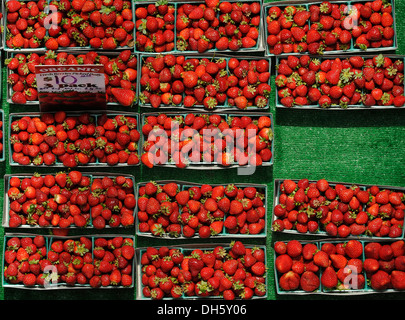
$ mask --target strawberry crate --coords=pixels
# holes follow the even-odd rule
[[[380,240],[389,239],[404,239],[403,225],[404,221],[403,212],[404,207],[403,196],[405,189],[401,187],[335,182],[325,180],[289,179],[274,179],[274,192],[272,222],[272,231],[296,235],[324,236],[345,238],[376,239]],[[311,196],[304,195],[309,199],[302,201],[302,197],[295,194],[304,187],[308,195],[308,188],[313,187],[318,190],[318,195],[315,190],[311,189]],[[292,192],[290,191],[295,184],[296,188]],[[389,201],[381,200],[388,197]],[[284,183],[288,183],[287,189]],[[385,206],[382,202],[386,202]]]
[[[13,8],[13,13],[11,17],[7,16],[9,15],[8,4],[10,0],[3,0],[2,3],[2,9],[1,11],[4,15],[2,22],[2,49],[5,51],[12,51],[17,50],[20,52],[33,52],[44,49],[45,38],[48,34],[46,29],[43,26],[43,20],[36,18],[30,20],[30,28],[35,27],[34,35],[37,37],[37,41],[31,40],[33,44],[29,45],[30,41],[28,36],[26,41],[24,39],[20,31],[16,28],[15,31],[11,30],[9,23],[15,27],[16,21],[20,18],[19,10],[18,8],[15,12]],[[36,10],[38,9],[39,13],[35,13],[37,17],[40,14],[45,14],[45,6],[46,2],[41,0],[32,0],[36,5]],[[20,1],[20,5],[24,5],[31,1],[27,0]],[[14,46],[18,46],[21,48],[12,48],[12,42],[14,42]],[[8,40],[9,38],[16,39],[14,40],[10,40],[11,44]],[[25,42],[27,47],[24,49]],[[32,37],[30,39],[34,39],[32,35],[29,35]],[[40,43],[38,45],[38,38],[39,40]]]
[[[367,19],[360,14],[360,6],[367,4],[368,7],[370,3],[364,0],[352,1],[328,1],[329,8],[322,2],[309,2],[297,1],[280,1],[276,4],[267,2],[262,6],[262,14],[264,29],[265,56],[284,55],[294,53],[329,54],[359,52],[375,52],[396,50],[398,46],[396,29],[395,24],[395,14],[394,1],[388,1],[381,7],[373,9]],[[339,25],[343,28],[337,30],[347,31],[340,40],[340,34],[335,40],[329,39],[327,45],[321,35],[317,41],[317,34],[308,43],[307,34],[308,30],[318,28],[312,25],[318,24],[320,5],[326,6],[323,9],[327,16],[333,17],[330,10],[334,5],[338,5],[339,13],[335,12],[337,19],[343,22]],[[364,41],[363,35],[371,29],[373,25],[380,25],[381,22],[376,21],[372,24],[368,19],[371,14],[375,12],[380,14],[385,11],[391,14],[390,23],[387,22],[387,26],[393,29],[386,35],[387,39],[384,44],[377,45],[377,41]],[[281,26],[276,24],[270,25],[269,23],[277,19],[284,10],[286,10],[288,17],[287,21],[283,21]],[[280,33],[280,30],[287,30],[290,32],[284,32],[285,41],[282,44],[277,37]],[[296,12],[305,12],[318,11],[317,18],[311,14],[301,14],[302,17],[297,16]],[[294,37],[290,31],[291,26],[302,28]],[[311,43],[319,43],[311,48],[307,45]],[[327,31],[334,30],[333,24]],[[358,22],[357,15],[361,16]],[[292,26],[292,21],[297,22]],[[294,38],[293,42],[290,38]]]
[[[264,48],[262,36],[262,25],[261,10],[258,11],[253,18],[255,21],[247,23],[254,26],[254,35],[248,37],[248,31],[242,35],[237,46],[231,49],[227,46],[219,49],[217,46],[211,46],[197,48],[197,44],[191,46],[188,42],[187,36],[181,33],[188,27],[180,26],[183,14],[183,5],[201,5],[205,2],[198,0],[192,1],[174,1],[162,4],[168,6],[170,15],[170,19],[165,24],[171,26],[167,29],[174,32],[169,35],[165,43],[162,39],[162,44],[157,47],[153,47],[153,41],[151,38],[152,31],[149,31],[152,27],[148,30],[146,26],[146,18],[148,14],[147,9],[148,5],[155,5],[155,1],[138,1],[135,5],[135,20],[136,28],[139,28],[136,33],[135,38],[137,45],[135,45],[135,52],[141,53],[146,52],[155,54],[169,52],[181,52],[185,54],[192,53],[202,53],[206,52],[211,53],[219,53],[223,52],[227,53],[252,52],[263,52]],[[230,18],[229,13],[225,18],[221,16],[219,9],[214,19],[215,23],[214,30],[219,30],[219,27],[224,28]],[[252,4],[254,3],[261,7],[261,1],[249,0],[244,2],[244,5]],[[233,5],[243,6],[238,1],[231,0],[230,3]],[[198,27],[198,31],[205,34],[202,28]],[[242,45],[242,39],[246,44],[244,48]],[[158,9],[154,8],[157,15]],[[186,21],[187,19],[191,19],[187,16]],[[199,17],[196,21],[200,20]]]
[[[135,271],[135,258],[134,237],[129,235],[119,235],[109,234],[95,235],[57,236],[10,233],[6,233],[4,237],[3,260],[3,274],[2,281],[3,287],[28,290],[91,289],[95,288],[106,289],[125,289],[134,287]],[[117,263],[120,276],[112,275],[112,270],[105,272],[103,277],[95,274],[94,269],[99,268],[102,259],[94,252],[100,248],[97,244],[103,244],[102,248],[111,256],[111,261],[105,259],[104,265],[112,267],[112,263]],[[29,244],[28,237],[34,245],[39,237],[43,237],[41,247],[43,259],[47,262],[39,262],[39,267],[32,263],[37,270],[32,269],[28,261],[36,259],[35,254],[28,253],[22,245]],[[16,258],[11,258],[21,249],[20,255],[29,260],[23,260],[20,264],[28,263],[28,267],[21,265],[19,275],[17,279],[13,274],[9,275],[11,264],[16,264]],[[120,250],[125,246],[131,246],[132,250],[126,250],[128,255],[126,261],[115,256],[110,246],[111,241],[121,245]],[[93,265],[95,267],[83,269],[85,264]],[[7,246],[8,242],[16,247]],[[61,260],[66,258],[66,264]],[[22,273],[21,267],[26,268]],[[16,245],[15,239],[19,240]]]
[[[399,293],[405,290],[402,264],[405,259],[404,252],[404,240],[391,241],[349,240],[337,240],[325,239],[321,241],[310,241],[298,240],[278,241],[274,243],[274,270],[277,295],[305,295],[310,294],[351,296],[380,293]]]
[[[137,286],[136,290],[137,300],[149,300],[153,299],[174,300],[178,299],[182,300],[211,299],[224,299],[223,295],[238,300],[244,297],[244,299],[267,299],[267,292],[268,278],[265,271],[262,273],[266,265],[267,250],[266,246],[242,244],[245,248],[247,253],[236,257],[246,257],[249,253],[256,252],[255,261],[251,267],[245,266],[242,268],[256,276],[257,281],[255,287],[249,284],[250,279],[245,280],[246,284],[244,287],[250,287],[253,291],[253,295],[251,290],[247,289],[237,289],[237,286],[233,286],[233,294],[229,292],[225,292],[221,289],[213,289],[212,282],[203,278],[192,277],[191,281],[187,281],[189,287],[184,282],[184,290],[177,289],[172,291],[173,294],[169,293],[165,294],[149,285],[149,278],[152,285],[153,277],[146,273],[150,262],[147,256],[147,252],[157,252],[157,259],[166,259],[160,257],[175,254],[179,261],[188,258],[197,257],[202,254],[209,254],[215,250],[220,250],[225,253],[225,257],[216,260],[226,261],[228,256],[232,261],[232,252],[233,244],[217,243],[211,243],[209,244],[190,244],[155,247],[142,247],[136,249]],[[181,263],[173,265],[182,268]],[[172,287],[177,287],[177,283]],[[169,256],[168,260],[172,260]],[[169,249],[169,254],[166,250]],[[179,283],[182,284],[182,279]]]
[[[395,109],[401,107],[405,104],[404,92],[405,88],[402,80],[404,61],[404,56],[384,54],[370,55],[357,55],[334,56],[310,56],[306,55],[285,57],[276,57],[276,108],[305,109],[361,110],[368,109]],[[308,71],[301,76],[289,67],[294,59],[298,63],[298,67],[308,59]],[[332,77],[333,69],[329,68],[322,70],[322,65],[326,67],[329,63],[338,65],[336,70],[340,70],[335,83]],[[296,87],[290,87],[288,78],[296,82]],[[312,83],[312,75],[314,75],[315,83],[311,86],[306,83]],[[363,71],[369,71],[366,75]],[[292,73],[288,74],[291,69]],[[338,66],[341,62],[341,67]]]
[[[149,1],[136,1],[134,5],[135,39],[134,51],[137,53],[153,53],[175,52],[176,35],[175,30],[176,17],[177,9],[176,11],[177,4],[172,2],[162,2],[162,8],[160,12],[157,10],[159,2]],[[152,16],[159,19],[161,25],[163,25],[161,29],[164,29],[161,35],[162,37],[158,50],[155,52],[153,39],[146,27],[146,19],[145,12],[148,16],[147,5],[153,5],[153,10],[151,10]],[[165,17],[166,21],[163,21]]]
[[[70,173],[61,172],[57,174],[7,174],[4,178],[4,212],[2,224],[4,228],[20,228],[24,229],[31,228],[39,229],[46,228],[71,228],[76,229],[80,228],[89,229],[112,229],[126,227],[133,225],[135,209],[130,203],[130,199],[125,200],[132,195],[135,200],[135,180],[134,176],[126,174],[80,172],[80,181],[65,189],[69,192],[61,191],[67,178],[71,180]],[[106,184],[116,187],[122,195],[113,197],[107,196],[107,189],[99,186],[106,177]],[[37,189],[31,183],[36,184],[46,198],[40,202],[45,202],[52,211],[48,212],[44,206],[35,204]],[[83,217],[76,220],[74,215],[63,216],[64,207],[71,213],[75,210],[80,210],[79,215]],[[87,199],[80,204],[76,199],[79,194],[83,194]],[[47,181],[54,182],[55,186],[48,186],[44,181],[48,176],[52,177]],[[123,183],[128,184],[128,187],[117,181],[117,177],[126,179]],[[21,200],[23,184],[25,189],[25,201]],[[57,200],[59,194],[66,198],[66,202]],[[108,208],[110,211],[103,214],[101,209]],[[58,174],[62,179],[61,183],[56,182]],[[119,210],[115,209],[115,205],[119,206]],[[17,219],[11,217],[18,214]],[[30,198],[26,195],[31,192]],[[70,172],[75,175],[75,170]],[[125,198],[121,192],[125,192]],[[50,196],[44,192],[50,192]],[[50,199],[53,204],[51,208]],[[50,216],[45,217],[46,213]],[[135,201],[131,202],[136,205]],[[37,178],[37,182],[33,181]]]
[[[198,228],[194,228],[187,220],[190,213],[183,209],[188,205],[178,201],[182,193],[186,192],[195,194],[202,193],[202,189],[208,185],[179,181],[171,181],[163,180],[154,182],[157,192],[161,191],[165,192],[166,188],[176,186],[177,190],[176,195],[166,194],[170,197],[170,201],[176,205],[171,207],[173,211],[170,215],[159,212],[155,214],[148,212],[140,204],[140,198],[148,199],[157,195],[144,194],[145,188],[150,182],[142,182],[137,184],[136,198],[137,202],[136,223],[137,228],[136,232],[138,236],[170,238],[179,239],[212,237],[229,238],[265,238],[267,233],[267,221],[266,217],[267,203],[267,186],[260,184],[243,184],[239,183],[235,184],[209,184],[211,194],[222,194],[226,189],[233,188],[234,191],[238,190],[242,190],[238,197],[244,205],[245,212],[252,210],[249,214],[249,218],[242,212],[235,215],[235,219],[229,217],[233,214],[221,210],[219,201],[217,204],[218,209],[214,211],[209,211],[208,215],[205,220],[202,215],[200,223],[204,225],[205,230],[201,229],[201,235]],[[201,194],[198,198],[191,197],[188,199],[195,203],[200,203],[198,211],[202,208],[207,200],[214,196]],[[225,202],[222,208],[224,208],[237,198],[229,192],[223,197],[230,200]],[[254,188],[252,189],[247,189],[246,194],[251,190],[257,191],[253,198],[248,198],[244,192],[245,188]],[[237,222],[237,225],[231,230],[231,224]],[[198,217],[197,211],[191,214]],[[148,230],[145,230],[146,225],[148,225]]]
[[[154,68],[156,61],[162,56],[150,55],[140,55],[139,72],[138,82],[139,106],[156,109],[176,109],[201,110],[220,111],[237,110],[241,111],[242,106],[237,106],[236,98],[240,95],[246,97],[246,106],[242,111],[255,111],[269,110],[269,99],[271,88],[270,84],[271,60],[263,57],[241,56],[234,57],[220,54],[215,56],[190,54],[186,55],[176,53],[167,55],[163,59],[163,68],[157,75]],[[196,77],[196,85],[192,84],[187,85],[181,76],[181,72],[187,70],[196,72],[190,74]],[[169,80],[163,79],[165,71],[176,69],[178,65],[178,76],[174,77],[175,71],[173,71]],[[212,71],[207,72],[204,65],[212,64]],[[159,100],[159,106],[152,103],[153,96]],[[162,90],[161,84],[168,83],[168,90]],[[181,90],[172,88],[174,84],[179,85]],[[195,65],[194,60],[199,59],[199,64]],[[228,85],[232,80],[233,86]],[[248,80],[250,75],[254,79]]]
[[[200,169],[236,168],[247,172],[239,172],[242,174],[252,174],[251,170],[255,170],[256,166],[272,166],[274,159],[274,139],[273,118],[272,114],[235,112],[226,114],[215,113],[189,113],[187,114],[176,112],[162,114],[156,113],[143,113],[141,121],[142,125],[142,144],[143,148],[141,158],[142,163],[151,169],[154,166],[172,167]],[[254,133],[255,137],[251,136],[251,138],[260,140],[259,149],[254,149],[259,156],[244,156],[240,154],[233,155],[228,152],[212,157],[206,154],[206,157],[199,155],[197,146],[188,150],[195,151],[184,155],[170,150],[166,148],[169,136],[165,137],[164,133],[171,135],[171,128],[165,128],[156,122],[151,125],[151,121],[156,121],[159,115],[166,118],[169,117],[168,122],[174,125],[172,129],[176,129],[176,124],[180,127],[184,124],[188,127],[187,122],[192,119],[207,119],[204,125],[210,124],[209,116],[215,117],[224,128],[232,127],[237,128],[242,118],[248,121],[252,120],[253,125],[257,124],[259,120],[266,120],[266,126],[260,126],[260,132],[256,130],[249,130],[248,135]],[[212,135],[215,139],[220,132],[214,126],[213,129],[205,133]],[[223,143],[235,146],[236,141],[232,141],[232,137],[223,139]],[[177,141],[177,137],[170,145],[175,151],[176,145],[171,145]],[[257,146],[252,144],[250,148],[250,152]],[[163,140],[158,144],[154,145],[157,140]],[[263,135],[259,134],[263,130]],[[183,134],[193,133],[187,132]]]
[[[39,10],[45,17],[33,22],[36,29],[41,28],[41,35],[33,33],[42,40],[39,44],[36,42],[30,43],[31,40],[18,39],[14,44],[8,41],[12,34],[22,33],[20,32],[10,30],[12,25],[14,29],[15,22],[20,16],[12,17],[12,22],[9,26],[9,19],[7,19],[8,5],[11,0],[4,0],[2,10],[6,16],[4,19],[3,44],[5,51],[26,52],[40,51],[46,49],[55,50],[65,48],[73,48],[76,50],[95,50],[104,51],[133,49],[135,32],[134,23],[134,8],[131,1],[127,1],[121,10],[120,15],[124,21],[120,24],[126,28],[115,28],[113,22],[109,28],[112,28],[113,36],[107,38],[105,28],[112,22],[102,21],[100,26],[104,29],[98,33],[99,37],[94,36],[94,22],[85,25],[81,16],[81,8],[67,12],[56,7],[53,1],[49,0],[36,0]],[[63,26],[62,22],[57,21],[55,26],[54,17],[58,14],[62,14],[56,19],[62,19],[61,21],[72,15],[72,12],[76,12],[77,26],[72,26],[76,29],[68,29]],[[116,15],[115,10],[110,10],[107,6],[103,6],[100,11],[104,14],[111,14],[106,11],[111,11]],[[115,39],[115,44],[111,43],[104,45],[103,42],[108,38]],[[125,39],[123,34],[119,35],[114,33],[118,29],[126,31]],[[87,25],[93,29],[87,31],[87,35],[80,31],[84,30]],[[57,40],[50,43],[46,43],[48,38]],[[96,7],[88,12],[95,12],[99,11]],[[69,34],[75,32],[80,34],[74,36]],[[22,0],[23,4],[29,0]],[[93,38],[94,43],[90,43]]]
[[[5,288],[11,288],[24,289],[29,288],[24,285],[22,276],[27,273],[31,273],[31,266],[24,263],[23,271],[27,272],[20,272],[20,277],[13,271],[14,267],[9,266],[17,261],[21,261],[21,265],[25,261],[29,264],[30,259],[27,257],[29,255],[25,249],[21,251],[19,260],[17,258],[18,251],[21,246],[21,240],[25,238],[26,246],[30,245],[34,243],[37,251],[41,252],[43,258],[39,260],[37,264],[46,263],[41,261],[46,259],[48,251],[49,241],[49,236],[42,236],[40,241],[34,240],[37,235],[30,234],[6,233],[4,236],[3,248],[2,271],[2,286]],[[39,289],[39,285],[35,285],[31,288]],[[48,276],[49,274],[51,270],[48,270]],[[35,257],[31,258],[31,259],[35,259]]]
[[[134,70],[138,72],[138,65],[139,57],[135,54],[131,55],[130,60],[136,58],[136,67],[131,66],[126,69],[114,70],[117,68],[116,64],[112,61],[120,56],[120,52],[97,52],[93,50],[87,52],[69,49],[65,50],[52,51],[50,50],[46,51],[42,49],[41,51],[34,52],[39,55],[38,59],[41,61],[49,59],[49,63],[59,64],[59,59],[66,59],[65,54],[72,55],[84,64],[86,56],[96,53],[97,55],[95,63],[102,57],[108,57],[113,66],[104,65],[110,71],[105,71],[106,76],[110,80],[106,87],[107,101],[107,106],[116,108],[118,110],[131,108],[137,104],[137,74],[134,80],[131,79],[134,95],[133,104],[129,106],[119,103],[110,90],[112,88],[120,88],[120,84],[116,83],[121,79],[114,79],[119,71],[126,76],[131,74]],[[5,63],[7,67],[7,76],[9,80],[7,83],[7,102],[11,104],[39,105],[38,94],[35,89],[33,97],[24,95],[23,101],[14,98],[14,94],[18,91],[23,92],[32,88],[36,89],[35,84],[35,77],[29,81],[34,83],[31,87],[26,80],[25,85],[18,83],[19,75],[14,79],[15,75],[24,72],[26,76],[31,77],[36,71],[27,65],[33,59],[30,53],[21,52],[17,54],[16,52],[7,52]],[[67,93],[67,99],[72,97]],[[19,89],[14,86],[24,87]],[[72,63],[77,64],[77,61]],[[18,60],[12,59],[17,58]]]
[[[9,116],[9,161],[11,166],[22,166],[35,167],[40,166],[44,167],[48,166],[61,167],[65,166],[76,167],[110,167],[115,166],[120,167],[135,166],[139,166],[138,149],[139,138],[139,114],[135,113],[108,111],[104,113],[76,112],[66,113],[62,111],[63,120],[60,124],[55,121],[55,116],[61,112],[37,113],[11,113]],[[31,123],[35,120],[39,120],[40,125],[44,128],[44,117],[47,117],[51,124],[51,136],[55,132],[52,126],[67,124],[64,121],[68,118],[72,118],[75,120],[70,122],[72,128],[68,130],[75,129],[75,135],[70,137],[77,137],[77,129],[76,124],[84,123],[89,124],[94,123],[94,126],[103,125],[108,121],[111,125],[109,130],[101,128],[102,132],[113,130],[113,127],[117,128],[116,122],[123,124],[118,127],[125,125],[124,121],[127,121],[133,135],[125,148],[118,150],[112,144],[108,150],[114,154],[109,161],[102,152],[111,142],[103,136],[98,138],[100,147],[94,149],[90,144],[97,141],[91,140],[84,150],[92,156],[83,157],[83,155],[77,154],[83,161],[78,158],[66,154],[65,144],[70,145],[69,152],[74,152],[78,147],[72,144],[73,140],[67,137],[59,148],[47,149],[45,145],[46,154],[50,152],[56,157],[50,156],[47,160],[43,158],[41,150],[33,156],[29,156],[22,151],[21,141],[27,141],[18,136],[23,132],[19,128],[18,121],[27,116],[27,122]],[[55,155],[56,150],[58,154],[71,158],[65,162]],[[122,154],[122,158],[118,157],[118,163],[115,151],[119,152],[124,151],[127,155]],[[92,150],[96,151],[98,149],[102,150],[98,157],[94,155]],[[84,135],[78,136],[92,138],[94,133]],[[27,156],[23,162],[18,162],[16,159],[22,160],[20,156]],[[19,144],[16,150],[15,143]],[[83,116],[83,121],[78,119]],[[45,130],[50,128],[45,124],[47,127]],[[41,139],[41,133],[38,138]],[[124,150],[128,150],[129,154]],[[17,135],[15,130],[18,131]]]

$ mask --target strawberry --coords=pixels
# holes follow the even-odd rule
[[[251,48],[256,46],[256,41],[250,37],[246,36],[248,37],[243,37],[242,40],[242,47],[245,48]]]
[[[193,20],[200,20],[204,15],[204,9],[202,7],[198,6],[197,6],[188,14],[189,18]]]
[[[246,97],[244,96],[239,96],[234,99],[236,107],[239,109],[243,109],[242,110],[247,108],[247,105],[248,101]]]
[[[345,248],[345,252],[349,257],[354,259],[360,257],[363,251],[363,248],[362,243],[356,240],[350,240],[346,243]]]
[[[395,97],[393,103],[395,107],[401,107],[405,105],[405,96],[401,95]]]
[[[316,252],[313,257],[313,260],[316,265],[320,267],[325,268],[329,265],[329,257],[327,253],[325,251],[321,250]]]
[[[286,273],[291,270],[292,264],[293,266],[293,262],[292,258],[288,255],[286,254],[282,254],[277,257],[275,262],[275,266],[278,272],[282,273]]]
[[[405,286],[405,273],[404,271],[394,270],[391,272],[391,276],[390,280],[393,288],[397,290],[404,290]]]
[[[318,42],[321,38],[319,31],[312,29],[310,29],[307,33],[307,43],[309,44]]]
[[[287,63],[278,65],[278,73],[283,75],[288,76],[292,74],[293,72],[292,70]]]
[[[370,283],[371,287],[375,290],[384,290],[388,288],[390,284],[390,277],[388,273],[382,270],[379,270],[371,276]]]
[[[325,288],[332,289],[336,287],[338,283],[338,280],[336,272],[332,267],[326,267],[324,271],[322,272],[321,281],[322,284]]]
[[[27,99],[25,95],[21,92],[15,92],[12,97],[12,99],[13,103],[18,104],[25,104],[27,101]]]
[[[352,199],[354,195],[354,191],[353,190],[348,188],[345,188],[341,190],[338,195],[342,202],[349,203],[351,199]]]
[[[225,273],[226,274],[230,276],[234,275],[238,267],[238,263],[237,260],[233,259],[228,259],[230,260],[226,260],[223,264],[223,269]]]
[[[121,89],[117,88],[113,88],[112,87],[111,92],[113,95],[121,105],[125,106],[130,107],[133,105],[135,98],[135,92],[131,90]]]
[[[297,27],[292,27],[291,30],[292,35],[295,40],[295,41],[300,42],[303,40],[306,35],[305,31],[301,28]]]
[[[300,27],[303,27],[306,23],[310,16],[311,15],[310,12],[309,12],[305,10],[301,10],[303,11],[298,11],[294,16],[293,18],[295,23],[296,24]]]
[[[196,86],[197,85],[197,81],[198,77],[196,73],[192,71],[187,71],[182,74],[182,76],[184,85],[188,88],[192,88]]]
[[[291,192],[295,191],[295,190],[297,186],[296,182],[286,179],[288,180],[284,180],[283,185],[282,187],[284,191],[288,194],[293,193]]]
[[[236,241],[230,244],[232,248],[231,250],[236,256],[240,256],[245,254],[246,253],[246,249],[244,245],[241,241]]]
[[[228,38],[224,37],[222,37],[216,42],[215,46],[217,50],[227,50],[229,46],[229,42]]]
[[[107,26],[107,27],[112,26],[115,21],[116,17],[116,12],[114,11],[110,8],[106,6],[105,6],[100,10],[101,16],[101,20],[103,24]]]
[[[290,257],[294,258],[299,256],[302,252],[302,245],[299,241],[295,240],[291,240],[293,241],[289,241],[287,245],[287,253]]]
[[[319,278],[314,272],[310,271],[305,271],[301,276],[300,281],[300,285],[303,290],[307,292],[312,292],[318,289],[320,284],[320,282]]]
[[[294,271],[290,271],[284,274],[283,274],[279,280],[280,287],[284,290],[287,291],[292,291],[298,289],[300,284],[300,276],[296,273]]]

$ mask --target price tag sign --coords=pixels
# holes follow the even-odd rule
[[[67,110],[101,110],[106,109],[106,103],[105,82],[104,67],[101,65],[37,65],[35,68],[38,93],[40,106],[40,110],[43,112],[59,110],[63,108]]]

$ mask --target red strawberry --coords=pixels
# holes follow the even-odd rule
[[[314,272],[310,271],[305,271],[301,276],[300,281],[300,285],[303,290],[307,292],[312,292],[318,289],[320,284],[320,282],[319,278]]]
[[[316,252],[313,257],[313,260],[316,265],[320,267],[325,268],[329,265],[329,257],[327,253],[323,250]]]
[[[395,107],[401,107],[405,105],[405,96],[401,95],[395,97],[393,103]]]
[[[300,276],[296,273],[294,271],[290,271],[284,274],[283,274],[279,280],[280,287],[284,290],[287,291],[292,291],[298,289],[300,284]]]
[[[245,48],[251,48],[255,46],[256,46],[256,41],[250,37],[243,37],[242,40],[242,47]]]
[[[321,37],[321,36],[318,30],[310,29],[307,33],[307,39],[306,39],[308,44],[314,43],[320,41]]]
[[[234,99],[236,107],[239,109],[243,109],[242,110],[247,108],[248,102],[247,98],[244,96],[239,96]]]
[[[370,283],[371,287],[376,290],[384,290],[388,288],[391,282],[390,277],[388,273],[382,270],[379,270],[371,276]]]
[[[229,41],[227,37],[222,37],[216,42],[215,46],[217,50],[227,50],[229,45]]]
[[[238,267],[238,261],[234,259],[229,259],[224,262],[222,266],[225,273],[230,276],[234,275]]]
[[[241,256],[245,254],[246,253],[246,249],[244,245],[241,241],[234,241],[231,245],[231,251],[237,256]]]
[[[278,272],[283,273],[290,271],[293,264],[293,260],[292,259],[289,255],[285,254],[282,254],[276,258],[275,265],[276,268]]]
[[[299,11],[295,14],[293,20],[294,18],[295,25],[296,23],[299,27],[303,27],[307,22],[311,15],[309,11],[303,10],[301,11]]]
[[[287,179],[283,181],[283,187],[284,191],[288,194],[292,193],[296,188],[297,186],[296,182]]]
[[[188,14],[189,18],[195,20],[200,20],[204,15],[204,9],[202,7],[198,6],[197,6]]]
[[[160,95],[156,94],[152,94],[150,97],[150,102],[152,106],[152,107],[157,108],[161,105],[162,99]]]
[[[322,273],[321,280],[322,285],[326,288],[331,289],[335,288],[338,284],[338,278],[336,272],[331,266],[325,268]]]
[[[198,78],[197,74],[193,71],[187,71],[182,74],[182,76],[184,85],[188,88],[194,88],[197,84]]]
[[[302,254],[302,244],[297,240],[292,240],[287,243],[287,253],[290,257],[295,258]]]

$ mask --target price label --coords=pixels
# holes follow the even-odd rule
[[[105,78],[103,65],[37,65],[35,68],[40,108],[42,112],[59,110],[63,108],[66,110],[98,110],[106,108]]]

